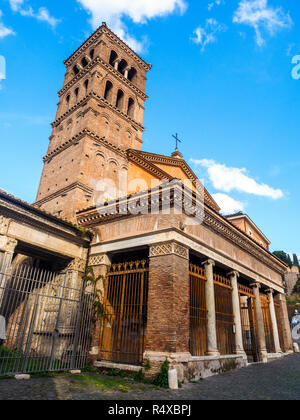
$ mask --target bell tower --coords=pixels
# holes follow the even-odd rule
[[[111,179],[116,182],[121,172],[127,170],[128,164],[126,149],[141,150],[142,144],[144,104],[147,98],[145,93],[146,75],[152,66],[142,59],[103,23],[65,62],[66,70],[63,88],[58,92],[59,100],[55,120],[52,124],[52,133],[47,153],[44,159],[44,166],[35,204],[45,210],[75,222],[76,211],[93,205],[93,194],[97,184],[102,179]]]

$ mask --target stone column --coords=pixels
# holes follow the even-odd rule
[[[215,299],[214,278],[213,269],[215,262],[210,259],[203,263],[204,268],[205,266],[206,278],[207,278],[206,285],[206,297],[207,319],[207,356],[219,356],[220,354],[218,350],[217,341],[216,317],[215,304]]]
[[[260,297],[260,290],[261,286],[259,283],[255,283],[251,285],[253,289],[255,297],[255,306],[257,334],[260,358],[263,363],[267,363],[268,362],[265,333],[263,315]]]
[[[114,63],[114,66],[115,70],[118,70],[118,67],[121,60],[120,59],[116,59]]]
[[[1,235],[0,238],[0,251],[3,255],[2,257],[2,261],[0,261],[0,306],[1,306],[7,279],[9,275],[11,269],[11,265],[16,246],[17,246],[18,242],[17,240]]]
[[[293,350],[293,342],[291,332],[291,328],[288,315],[287,305],[286,300],[286,296],[283,294],[279,294],[275,296],[275,299],[280,306],[280,320],[282,324],[283,332],[284,349],[283,347],[281,351],[288,352],[294,351]]]
[[[271,289],[270,288],[267,292],[269,297],[270,302],[269,306],[270,310],[270,314],[271,318],[273,335],[275,348],[275,352],[278,353],[282,353],[281,347],[280,346],[280,342],[278,328],[276,314],[275,310],[273,294],[275,292]]]
[[[190,300],[189,265],[189,251],[187,247],[174,241],[170,241],[153,245],[150,246],[149,263],[149,282],[148,305],[148,316],[145,346],[145,359],[152,360],[161,356],[162,363],[169,355],[176,353],[176,357],[191,357],[189,350],[190,322],[190,312],[189,308]]]
[[[88,265],[93,268],[94,274],[96,278],[101,276],[96,286],[97,291],[99,291],[100,295],[104,300],[105,287],[105,283],[107,275],[110,269],[111,264],[111,260],[107,254],[101,254],[99,255],[91,256]],[[89,358],[91,362],[95,362],[99,353],[100,342],[101,324],[101,320],[97,319],[94,324],[92,334],[92,338],[91,349],[89,354]]]
[[[243,338],[241,318],[241,313],[239,293],[238,286],[238,280],[239,274],[236,270],[228,274],[229,278],[230,276],[232,287],[233,287],[232,294],[232,298],[233,310],[235,326],[236,331],[235,332],[235,336],[236,354],[242,355],[246,357],[246,354],[244,350],[243,342]]]

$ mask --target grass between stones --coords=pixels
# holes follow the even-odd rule
[[[141,384],[133,383],[128,380],[124,379],[111,378],[98,375],[88,375],[80,374],[82,375],[77,375],[72,378],[71,384],[76,387],[98,391],[105,392],[117,391],[126,393],[130,390],[136,390],[145,391],[150,388],[156,388],[153,386],[145,385]]]

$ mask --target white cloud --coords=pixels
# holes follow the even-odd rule
[[[60,23],[60,20],[55,18],[51,16],[47,8],[43,7],[39,8],[38,12],[34,12],[33,8],[31,6],[27,6],[25,3],[26,0],[9,0],[11,9],[15,12],[17,12],[26,17],[31,17],[36,19],[47,23],[53,28],[59,23]]]
[[[233,22],[239,24],[244,24],[253,27],[255,31],[257,45],[262,46],[265,42],[262,32],[266,32],[271,36],[275,34],[278,30],[292,27],[293,22],[288,12],[286,14],[281,7],[274,8],[268,5],[268,0],[241,0],[233,18]]]
[[[223,193],[212,194],[213,199],[214,199],[221,209],[221,212],[225,214],[230,214],[234,213],[238,211],[244,211],[245,207],[244,204]]]
[[[215,161],[206,159],[200,160],[194,160],[190,160],[195,164],[203,167],[207,169],[210,181],[211,181],[215,189],[229,193],[234,190],[259,196],[269,197],[275,200],[283,197],[283,192],[279,189],[275,189],[265,184],[261,184],[256,181],[247,174],[247,170],[244,168],[239,168],[227,167],[226,165],[217,163]]]
[[[93,28],[96,29],[104,20],[111,27],[113,31],[138,52],[141,52],[143,44],[137,41],[127,33],[127,29],[123,21],[123,17],[129,17],[135,23],[145,23],[152,18],[165,16],[178,10],[182,14],[185,12],[187,5],[184,0],[100,0],[77,0],[87,11],[91,16],[91,23]]]
[[[224,0],[215,0],[211,1],[208,5],[208,10],[210,11],[216,6],[221,6],[219,5],[224,4]]]
[[[4,25],[3,21],[2,23],[1,21],[3,14],[1,10],[0,11],[0,39],[2,39],[6,37],[7,36],[11,35],[15,35],[14,31]]]
[[[216,35],[221,32],[227,31],[227,27],[225,25],[221,24],[211,17],[210,19],[207,19],[204,27],[199,26],[194,32],[195,36],[196,37],[192,38],[195,43],[200,45],[202,46],[201,51],[204,52],[207,45],[213,43],[217,42],[217,37]]]

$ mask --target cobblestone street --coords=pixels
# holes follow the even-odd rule
[[[179,391],[162,390],[152,386],[130,382],[119,378],[110,378],[92,374],[73,376],[69,374],[61,374],[51,377],[34,377],[27,381],[18,381],[14,379],[8,379],[0,380],[0,400],[133,400],[248,400],[300,400],[300,355],[292,355],[269,364],[256,364],[240,370],[219,375],[199,382],[185,385]]]

